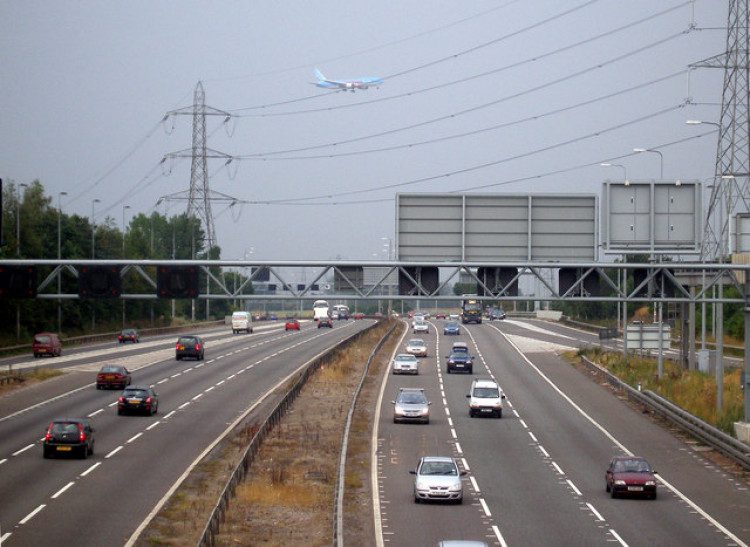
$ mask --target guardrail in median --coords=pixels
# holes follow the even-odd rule
[[[705,444],[710,446],[737,463],[746,470],[750,470],[750,446],[730,436],[663,398],[650,390],[643,392],[636,389],[624,382],[604,368],[582,356],[582,363],[591,370],[604,376],[610,385],[623,392],[631,399],[653,410],[685,432],[693,436]]]

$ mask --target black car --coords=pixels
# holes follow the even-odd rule
[[[468,372],[469,374],[473,374],[473,358],[466,350],[456,350],[451,352],[447,359],[447,363],[446,372],[449,374],[457,371]]]
[[[75,454],[84,459],[94,453],[95,437],[95,430],[90,421],[84,418],[60,418],[52,421],[46,430],[43,445],[43,458],[49,458],[58,455],[71,455]]]
[[[318,320],[318,324],[317,326],[318,328],[325,327],[332,328],[333,326],[332,319],[329,317],[322,317]]]
[[[176,360],[180,360],[186,357],[192,357],[198,360],[204,360],[204,343],[200,337],[193,335],[179,337],[176,346]]]
[[[128,342],[132,342],[137,343],[139,342],[139,336],[138,332],[134,329],[123,329],[118,336],[118,340],[120,344]]]
[[[124,390],[118,400],[118,405],[117,409],[118,415],[129,413],[145,413],[151,415],[156,414],[158,410],[158,396],[151,387],[143,386],[130,386]]]

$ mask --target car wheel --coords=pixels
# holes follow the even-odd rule
[[[658,493],[654,492],[651,497],[652,500],[656,500],[657,498],[657,494]]]
[[[181,358],[178,356],[176,356],[175,359],[176,361],[180,361]]]
[[[476,417],[475,416],[474,411],[472,410],[470,410],[469,413],[470,418]]]
[[[157,403],[153,408],[153,415],[157,414],[158,412],[158,401]]]
[[[51,453],[49,449],[48,451],[48,447],[44,446],[43,449],[43,458],[47,459],[51,457]]]
[[[605,492],[609,493],[610,491],[610,487],[608,481],[605,481]]]
[[[89,454],[89,449],[88,445],[84,445],[82,448],[81,453],[81,459],[87,459]]]
[[[97,384],[96,387],[97,390],[100,390],[101,389],[101,385]]]
[[[39,356],[39,354],[37,353],[32,354],[34,355],[34,358],[38,358]]]
[[[616,496],[616,492],[613,486],[611,489],[611,498],[614,499],[618,496]]]
[[[420,499],[416,496],[414,498],[414,502],[415,504],[419,504],[420,503]]]
[[[502,418],[502,410],[499,410],[497,413],[497,418],[500,419]]]
[[[118,407],[117,413],[118,415],[122,415],[125,413],[120,409]]]

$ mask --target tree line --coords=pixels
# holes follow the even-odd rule
[[[220,247],[206,248],[205,230],[199,219],[183,213],[168,217],[157,212],[135,214],[122,230],[111,215],[97,221],[75,214],[67,214],[59,208],[53,197],[46,195],[43,186],[38,180],[26,185],[4,184],[2,192],[2,245],[0,249],[0,259],[67,259],[189,260],[220,259]],[[110,299],[62,300],[58,311],[58,299],[35,299],[23,300],[0,300],[0,344],[24,342],[37,332],[54,331],[68,337],[91,332],[108,332],[123,328],[123,321],[128,329],[167,325],[194,317],[200,320],[220,318],[232,313],[232,302],[227,300],[212,300],[207,313],[204,301],[177,300],[173,309],[171,300],[130,300]],[[155,293],[154,289],[133,269],[122,273],[123,293]],[[77,279],[73,273],[64,269],[59,275],[62,294],[78,293]],[[241,286],[246,277],[238,272],[222,272],[216,267],[216,278],[224,278],[225,286]],[[39,267],[40,282],[53,272],[53,267]],[[216,289],[203,277],[201,291]],[[47,292],[55,294],[58,288],[56,279]],[[244,294],[253,294],[249,283]],[[155,279],[155,272],[147,271],[151,278]]]

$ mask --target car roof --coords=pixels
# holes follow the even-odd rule
[[[446,462],[455,463],[455,459],[451,457],[437,456],[425,456],[420,459],[424,462]]]
[[[407,344],[408,345],[414,343],[424,344],[426,342],[422,339],[414,338],[416,339],[410,339]]]
[[[424,388],[406,388],[403,387],[399,388],[400,393],[401,392],[407,392],[411,391],[420,392],[424,392]]]
[[[125,388],[127,390],[151,390],[150,386],[136,385],[130,385]]]
[[[403,359],[411,360],[416,357],[412,356],[414,355],[404,353],[402,354],[397,354],[395,358],[396,360]]]
[[[467,348],[468,350],[468,344],[465,342],[454,342],[452,347],[455,348]]]
[[[498,386],[497,382],[491,379],[485,378],[477,378],[472,382],[475,387],[496,387]]]

